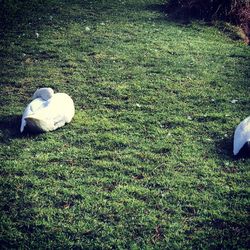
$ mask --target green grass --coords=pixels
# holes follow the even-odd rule
[[[1,31],[0,44],[1,54],[0,103],[1,217],[1,247],[25,249],[141,249],[247,249],[249,230],[249,159],[234,159],[232,155],[232,138],[235,127],[241,120],[249,115],[249,71],[250,49],[240,41],[234,41],[214,27],[196,21],[185,25],[166,18],[160,7],[164,1],[156,0],[63,1],[55,0],[33,11],[21,10],[19,18],[9,27]],[[28,133],[20,135],[19,130],[21,114],[37,87],[48,86],[73,96],[77,112],[71,124],[50,133],[34,135]]]

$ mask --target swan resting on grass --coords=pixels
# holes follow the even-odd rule
[[[237,126],[234,135],[233,155],[238,155],[242,153],[245,155],[250,156],[250,116],[245,119]]]
[[[32,100],[28,105],[24,111],[22,118],[20,130],[21,134],[23,132],[25,127],[35,132],[45,132],[52,131],[58,128],[63,126],[71,121],[73,117],[75,112],[74,103],[70,96],[64,93],[54,93],[53,89],[49,88],[41,88],[37,89],[33,95]]]

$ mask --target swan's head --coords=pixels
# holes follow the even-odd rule
[[[33,95],[32,99],[41,98],[46,101],[51,98],[54,94],[54,92],[52,88],[41,88],[37,89]]]

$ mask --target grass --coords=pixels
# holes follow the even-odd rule
[[[164,15],[161,10],[163,1],[158,0],[88,1],[73,0],[67,1],[53,0],[31,11],[20,10],[19,18],[6,28],[1,30],[0,46],[1,50],[0,148],[1,172],[1,247],[5,249],[15,248],[24,249],[187,249],[246,249],[249,241],[249,159],[234,159],[232,155],[232,138],[235,127],[241,120],[249,115],[249,67],[250,49],[240,41],[232,40],[216,28],[201,22],[193,22],[186,24],[175,22]],[[75,102],[76,114],[71,124],[50,133],[34,135],[28,133],[20,135],[19,130],[21,114],[37,87],[48,86],[71,95]]]

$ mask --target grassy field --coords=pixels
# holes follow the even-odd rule
[[[48,4],[34,8],[19,10],[19,17],[7,28],[1,28],[0,47],[0,106],[1,215],[0,220],[1,236],[0,240],[1,248],[40,249],[246,249],[249,242],[249,159],[234,159],[232,155],[232,138],[235,127],[243,118],[249,116],[250,102],[250,49],[240,41],[233,40],[218,29],[202,22],[192,22],[185,24],[171,20],[162,10],[163,0],[111,0],[107,1],[51,0]],[[19,130],[21,114],[37,87],[53,87],[56,92],[65,92],[73,97],[76,108],[76,114],[71,124],[50,133],[34,135],[27,133],[20,135]]]

